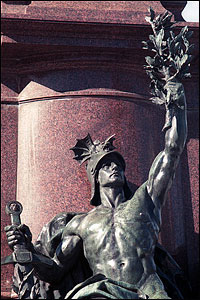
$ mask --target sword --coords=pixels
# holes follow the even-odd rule
[[[1,259],[1,265],[4,265],[12,263],[27,264],[25,263],[39,264],[41,263],[49,266],[53,266],[54,262],[49,258],[42,255],[37,254],[33,253],[26,249],[25,243],[22,243],[14,245],[13,250],[14,250],[12,254]],[[21,223],[20,215],[22,212],[23,208],[21,203],[17,201],[11,201],[9,202],[8,202],[5,209],[7,214],[10,215],[11,221],[11,225],[14,225],[19,226]]]

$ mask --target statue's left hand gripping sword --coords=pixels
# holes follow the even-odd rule
[[[12,263],[16,263],[23,264],[28,263],[37,264],[41,263],[49,266],[49,267],[53,266],[54,262],[49,258],[45,256],[39,254],[33,253],[26,249],[25,243],[19,243],[21,244],[17,244],[13,247],[13,251],[14,250],[12,254],[1,259],[1,265],[4,265]],[[11,201],[7,203],[6,208],[6,213],[10,215],[11,219],[11,224],[14,225],[19,226],[21,223],[20,215],[23,209],[23,208],[20,202],[16,201]]]

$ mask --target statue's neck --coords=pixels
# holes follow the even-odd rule
[[[125,197],[123,187],[100,187],[100,196],[102,205],[108,207],[114,208],[118,206],[121,203],[125,201]]]

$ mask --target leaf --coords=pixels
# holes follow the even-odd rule
[[[148,74],[150,78],[150,79],[154,79],[154,74],[153,76],[152,72],[149,72]]]
[[[168,17],[169,13],[168,11],[165,11],[161,16],[162,23],[165,22],[166,18]]]
[[[164,29],[162,28],[159,32],[156,38],[156,44],[159,50],[161,47],[164,36]]]
[[[149,40],[153,42],[154,43],[155,43],[155,39],[154,35],[149,35]]]
[[[181,71],[185,73],[189,73],[189,65],[188,64],[183,66]]]
[[[190,62],[192,61],[193,56],[192,55],[184,54],[186,55],[182,55],[184,56],[182,57],[180,62],[181,66],[181,70],[186,70],[186,66],[190,67],[188,66],[190,66]]]
[[[148,45],[146,41],[142,41],[143,46],[142,49],[148,49]]]
[[[183,40],[186,50],[187,53],[189,46],[189,41],[184,37],[183,36]]]
[[[162,105],[166,102],[158,97],[153,97],[149,99],[154,103],[158,105]]]
[[[147,16],[146,15],[145,20],[150,23],[151,23],[151,18]]]
[[[175,67],[178,71],[181,67],[181,61],[179,57],[177,56],[174,61],[175,65]]]
[[[173,40],[175,37],[175,35],[173,31],[170,31],[171,37]]]
[[[154,18],[155,17],[155,13],[153,9],[152,8],[151,6],[149,9],[151,20],[152,22]]]
[[[156,23],[159,23],[161,18],[161,17],[160,13],[155,19]]]
[[[180,49],[181,45],[181,43],[179,42],[177,42],[174,47],[173,52],[174,50],[174,54]]]
[[[173,28],[175,27],[177,22],[171,22],[165,26],[165,30],[169,30],[168,31]]]
[[[185,73],[184,76],[186,78],[191,78],[192,77],[190,73]]]
[[[182,48],[180,51],[180,56],[183,56],[184,52]]]
[[[157,55],[154,57],[155,64],[153,64],[157,67],[161,68],[163,66],[163,62],[161,57]]]
[[[153,66],[148,65],[144,65],[144,67],[147,71],[151,71],[153,68]]]
[[[159,73],[154,71],[154,69],[150,69],[152,70],[146,70],[146,72],[152,80],[160,80],[160,78]]]
[[[171,60],[171,64],[168,66],[172,67],[171,66],[176,69],[177,67],[174,61],[175,60]]]
[[[149,56],[145,57],[145,59],[148,65],[154,65],[155,62],[154,59]]]
[[[188,55],[186,54],[184,55],[183,56],[180,61],[180,66],[181,66],[186,63],[186,62],[188,59]]]
[[[171,42],[171,40],[169,36],[167,39],[167,42],[168,48]]]
[[[190,54],[192,53],[195,48],[195,44],[191,44],[188,48],[187,53]]]
[[[179,34],[182,35],[187,32],[188,32],[188,29],[187,24],[186,26],[182,28]]]
[[[171,40],[169,44],[169,50],[170,54],[174,55],[174,53],[175,41],[173,40]]]
[[[172,17],[172,14],[169,15],[167,11],[166,13],[167,13],[165,19],[164,17],[162,23],[163,21],[163,26],[167,24],[169,25]]]
[[[190,39],[193,34],[193,31],[188,31],[185,35],[186,38],[189,39]]]
[[[193,57],[193,55],[188,55],[188,61],[186,62],[190,63],[192,61]]]
[[[144,49],[148,49],[152,51],[154,51],[154,43],[152,41],[148,40],[149,41],[143,41],[142,44],[144,45],[143,48]]]
[[[147,41],[142,41],[142,44],[147,45]]]
[[[182,40],[183,35],[185,31],[184,30],[188,27],[186,26],[183,28],[182,29],[179,34],[175,37],[174,41],[175,43]]]

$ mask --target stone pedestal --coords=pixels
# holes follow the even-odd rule
[[[85,137],[89,131],[94,140],[98,139],[103,141],[111,135],[116,134],[116,147],[123,155],[127,164],[127,177],[134,189],[143,183],[147,178],[151,162],[161,148],[162,141],[160,133],[164,117],[159,108],[150,104],[149,100],[142,99],[140,95],[108,89],[86,89],[78,92],[67,93],[45,100],[39,100],[20,104],[19,111],[18,135],[19,133],[18,160],[17,193],[17,198],[24,206],[22,221],[31,227],[34,240],[44,224],[50,220],[56,214],[63,210],[72,211],[87,211],[92,208],[89,204],[90,194],[90,186],[84,166],[80,167],[73,159],[73,152],[69,150],[76,143],[76,139]]]
[[[10,223],[4,211],[6,203],[17,198],[23,205],[22,221],[30,227],[35,241],[43,225],[57,213],[64,211],[87,211],[92,208],[89,203],[90,195],[90,187],[84,167],[80,167],[73,159],[73,153],[68,149],[75,145],[77,138],[84,138],[89,131],[93,139],[104,140],[115,132],[116,136],[115,144],[127,163],[126,177],[134,190],[147,179],[149,169],[154,158],[164,147],[164,136],[161,132],[164,121],[164,111],[149,101],[149,80],[143,68],[145,56],[149,55],[142,47],[141,42],[148,39],[151,30],[144,19],[150,4],[157,14],[165,10],[160,1],[9,1],[2,1],[2,87],[2,203],[2,257],[10,254],[3,231],[3,227]],[[163,222],[160,241],[175,258],[188,275],[194,288],[197,288],[198,238],[198,180],[198,128],[198,28],[196,23],[187,23],[194,32],[192,43],[197,44],[191,68],[192,78],[184,81],[188,105],[188,139],[176,173],[176,178],[163,211]],[[10,295],[13,266],[2,267],[2,295]],[[180,30],[186,23],[182,22],[176,26]]]

